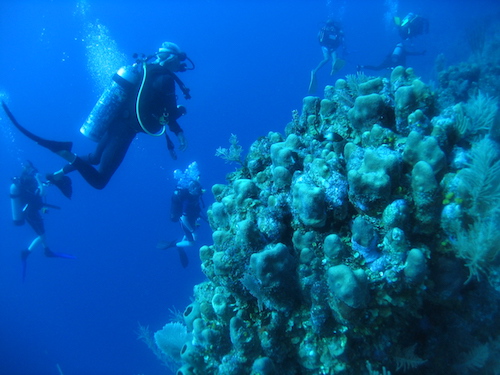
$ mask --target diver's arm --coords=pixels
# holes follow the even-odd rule
[[[46,193],[46,186],[41,180],[40,174],[38,173],[35,174],[35,178],[36,180],[38,185],[37,192],[38,195],[43,197]]]
[[[177,121],[177,119],[185,114],[186,110],[184,106],[177,106],[175,101],[173,107],[172,105],[166,110],[170,113],[168,124],[169,130],[174,133],[177,137],[179,142],[179,151],[185,151],[187,147],[187,143],[184,134],[183,130]]]

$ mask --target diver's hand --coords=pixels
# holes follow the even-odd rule
[[[183,132],[181,132],[177,134],[177,136],[179,143],[179,150],[181,151],[185,151],[187,148],[187,143]]]

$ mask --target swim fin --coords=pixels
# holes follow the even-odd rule
[[[58,188],[62,193],[65,196],[69,199],[71,199],[72,193],[72,182],[70,178],[69,177],[64,175],[58,178],[54,178],[54,174],[47,174],[46,177],[47,181],[49,182]]]
[[[27,259],[31,252],[27,249],[21,251],[22,270],[22,281],[24,282],[26,277]]]
[[[63,253],[54,252],[48,248],[46,248],[44,252],[45,256],[53,258],[56,257],[70,259],[76,259],[76,257],[72,255]]]
[[[185,268],[188,266],[189,262],[189,260],[186,253],[184,249],[180,247],[177,247],[180,260],[182,267]]]
[[[11,121],[15,127],[19,129],[23,134],[34,141],[41,146],[46,148],[55,153],[63,151],[71,151],[72,147],[72,142],[65,142],[49,140],[43,138],[36,135],[32,133],[22,126],[19,123],[15,118],[12,113],[7,106],[3,100],[1,104],[4,110]]]
[[[340,71],[345,65],[346,63],[346,61],[342,59],[336,59],[336,60],[332,68],[331,75],[333,75]]]
[[[173,241],[159,241],[157,244],[156,248],[159,249],[164,250],[175,247],[176,245],[176,240],[171,240]]]
[[[312,71],[311,72],[310,82],[309,86],[308,91],[309,94],[313,94],[316,92],[317,86],[316,72],[314,70]]]

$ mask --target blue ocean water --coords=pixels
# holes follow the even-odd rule
[[[187,106],[189,114],[180,120],[190,147],[175,161],[170,159],[163,140],[140,134],[132,145],[124,162],[104,191],[93,190],[76,173],[72,175],[75,196],[69,201],[52,188],[47,201],[62,208],[44,215],[49,244],[53,250],[77,255],[77,260],[45,258],[39,248],[30,256],[26,281],[22,284],[19,252],[35,237],[30,227],[14,227],[11,222],[8,189],[11,177],[19,173],[23,160],[31,159],[44,174],[62,167],[61,160],[22,136],[9,122],[4,113],[0,113],[0,179],[3,183],[0,222],[0,374],[169,374],[136,334],[140,323],[156,331],[172,318],[172,310],[182,310],[190,302],[193,286],[204,280],[199,264],[197,248],[188,249],[189,267],[182,268],[176,250],[156,250],[157,241],[181,238],[180,228],[169,220],[170,195],[175,186],[173,171],[198,161],[207,206],[212,202],[211,185],[225,182],[225,175],[236,168],[214,155],[217,147],[228,147],[230,134],[235,134],[246,151],[254,140],[270,131],[282,132],[307,93],[310,72],[322,57],[316,38],[317,29],[330,16],[342,21],[346,38],[346,67],[336,76],[330,78],[326,67],[318,75],[319,87],[334,83],[337,78],[355,73],[357,64],[375,64],[381,61],[398,40],[391,17],[413,11],[428,17],[431,31],[414,42],[427,53],[407,61],[427,83],[435,79],[434,60],[443,52],[449,64],[466,59],[469,53],[464,39],[467,27],[482,16],[498,14],[500,6],[496,0],[465,1],[315,0],[271,1],[173,0],[163,1],[23,1],[5,0],[0,3],[0,95],[24,125],[42,136],[75,142],[74,151],[84,154],[95,146],[78,131],[112,74],[121,64],[133,62],[132,53],[154,53],[165,40],[177,42],[197,65],[195,70],[179,74],[194,96],[186,102],[179,91],[179,103]],[[207,223],[201,223],[199,244],[211,244],[211,232]]]

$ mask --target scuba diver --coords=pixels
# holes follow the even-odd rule
[[[411,39],[419,35],[428,33],[429,29],[429,23],[427,19],[423,17],[410,12],[409,14],[402,19],[398,17],[394,17],[394,22],[398,28],[398,32],[400,36],[403,40]]]
[[[406,60],[407,56],[412,56],[424,55],[427,51],[412,51],[408,45],[407,41],[403,41],[398,43],[392,52],[378,65],[358,65],[357,67],[358,71],[362,71],[364,69],[373,70],[377,71],[385,69],[391,69],[400,66],[406,67]]]
[[[157,248],[162,249],[167,249],[175,246],[178,250],[183,266],[187,266],[187,258],[182,248],[194,246],[197,239],[196,230],[198,228],[201,215],[201,207],[203,205],[202,195],[204,191],[199,181],[199,170],[196,162],[192,162],[184,172],[178,169],[174,171],[174,177],[177,181],[176,188],[171,197],[171,206],[170,217],[171,221],[180,223],[183,233],[183,237],[181,241],[172,241],[168,242],[162,241],[158,243]]]
[[[329,60],[332,60],[332,66],[330,75],[333,75],[343,68],[345,64],[345,60],[339,59],[336,52],[339,46],[343,44],[344,40],[344,34],[340,24],[332,20],[328,20],[324,26],[320,30],[318,34],[318,38],[323,54],[323,60],[321,60],[317,67],[311,71],[311,75],[309,87],[309,93],[315,93],[317,84],[316,75],[317,71],[321,69]]]
[[[47,180],[56,186],[66,197],[71,198],[72,192],[72,182],[66,174],[76,170],[94,188],[103,190],[124,159],[130,145],[137,133],[143,132],[149,135],[158,136],[165,135],[168,149],[173,159],[177,158],[174,146],[166,131],[166,127],[177,136],[180,151],[184,151],[187,146],[183,130],[176,120],[187,112],[183,106],[177,106],[175,88],[177,83],[186,99],[190,99],[189,90],[175,73],[194,69],[194,64],[176,44],[164,41],[158,52],[150,56],[140,56],[133,65],[120,68],[114,76],[112,82],[99,99],[80,131],[84,135],[97,142],[95,150],[86,156],[79,156],[72,152],[72,142],[51,141],[40,137],[30,132],[18,123],[4,102],[2,106],[13,123],[21,132],[42,146],[57,154],[69,162],[60,170],[47,176]],[[191,62],[189,68],[185,60]],[[148,64],[149,59],[155,60]]]
[[[42,181],[39,172],[29,160],[23,166],[21,176],[12,178],[12,183],[10,189],[11,204],[13,221],[16,226],[24,225],[25,221],[30,225],[37,235],[37,236],[26,249],[21,251],[22,269],[22,278],[24,282],[26,274],[26,267],[27,259],[35,247],[41,244],[44,249],[44,254],[48,257],[57,257],[75,259],[74,256],[62,253],[53,252],[47,245],[43,219],[40,212],[46,213],[48,208],[52,208],[59,209],[59,207],[45,203],[44,198],[46,191],[47,183]]]
[[[391,69],[400,66],[406,67],[406,60],[407,56],[413,56],[424,55],[427,51],[415,51],[412,44],[412,40],[417,36],[428,32],[429,28],[428,20],[412,13],[409,13],[406,17],[401,20],[399,17],[395,17],[394,21],[398,29],[398,33],[403,40],[397,44],[391,53],[387,55],[383,61],[378,65],[358,65],[356,70],[361,71],[364,69],[379,71],[385,69]]]

